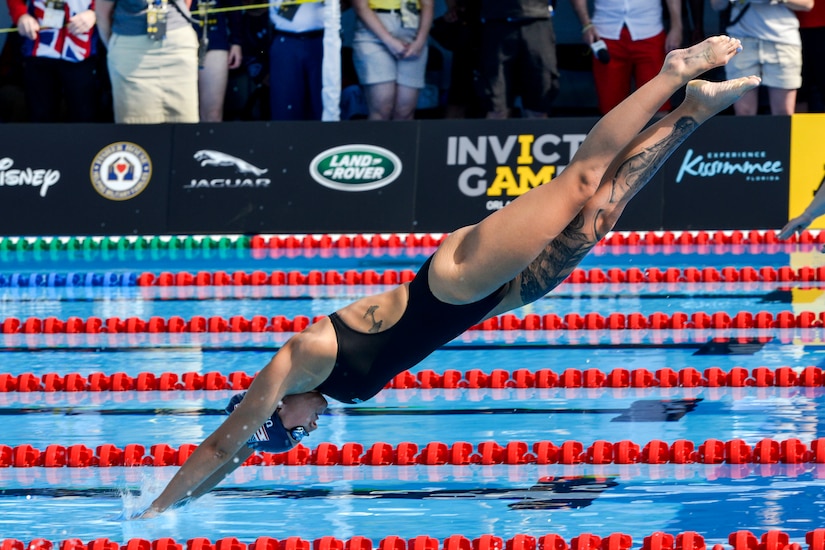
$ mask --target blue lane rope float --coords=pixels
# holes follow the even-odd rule
[[[383,271],[367,270],[360,271],[310,270],[306,272],[274,270],[237,271],[161,272],[84,272],[0,273],[0,287],[135,287],[244,286],[392,285],[408,282],[415,276],[412,269],[402,270],[388,269]],[[605,270],[599,268],[575,269],[564,282],[575,284],[638,284],[749,283],[825,282],[825,266],[815,267],[804,266],[795,269],[788,266],[738,267],[729,266],[720,269],[715,267],[655,268],[642,269],[634,267],[626,269],[612,268]]]

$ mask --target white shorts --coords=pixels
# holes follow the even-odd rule
[[[762,85],[769,87],[790,90],[799,88],[802,83],[801,71],[802,67],[802,57],[801,46],[784,44],[753,38],[740,38],[744,50],[732,58],[725,68],[727,78],[732,79],[754,75],[762,77]]]
[[[427,46],[423,50],[421,55],[415,58],[399,59],[392,55],[385,45],[358,19],[353,39],[353,62],[361,84],[370,85],[388,82],[393,82],[406,87],[419,89],[424,88],[427,57]],[[417,33],[417,29],[402,27],[400,13],[395,12],[391,13],[375,12],[379,19],[387,30],[395,37],[405,42],[409,43],[413,41]]]

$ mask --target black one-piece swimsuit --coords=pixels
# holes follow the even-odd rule
[[[463,305],[453,305],[439,301],[429,289],[428,272],[432,256],[423,265],[409,285],[408,301],[406,309],[399,321],[389,329],[376,333],[365,333],[357,331],[346,325],[335,312],[329,316],[337,335],[338,349],[335,366],[328,378],[317,387],[318,391],[341,402],[352,403],[362,402],[374,396],[397,374],[414,366],[441,346],[450,341],[481,320],[500,303],[507,291],[507,284],[479,301]]]

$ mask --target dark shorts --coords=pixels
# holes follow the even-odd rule
[[[523,108],[538,112],[549,112],[559,87],[559,75],[557,65],[555,36],[552,19],[529,19],[520,21],[509,21],[497,20],[484,22],[482,30],[482,50],[479,85],[489,111],[503,112],[513,107],[515,98],[521,96]]]
[[[206,35],[208,39],[207,51],[216,50],[223,50],[228,51],[230,46],[229,41],[229,33],[226,15],[218,13],[219,14],[208,14],[208,21],[206,31]],[[199,41],[203,35],[203,28],[199,23],[193,26],[198,35]]]
[[[825,27],[816,27],[812,28],[801,28],[800,33],[802,41],[802,86],[798,93],[798,100],[809,102],[809,110],[819,111],[824,107],[823,102],[825,98]]]

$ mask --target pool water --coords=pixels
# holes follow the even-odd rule
[[[802,545],[807,533],[825,525],[825,466],[808,459],[799,464],[606,463],[598,464],[283,465],[243,467],[203,499],[148,521],[125,521],[122,516],[147,504],[175,471],[175,466],[97,467],[0,467],[0,539],[90,540],[104,538],[123,544],[134,538],[188,540],[233,537],[248,543],[260,537],[316,539],[366,537],[375,543],[393,535],[409,540],[423,534],[442,541],[455,533],[467,537],[559,534],[567,541],[582,534],[628,533],[637,547],[651,532],[698,532],[708,544],[727,543],[730,532],[780,530]],[[580,442],[585,450],[596,442],[693,442],[742,440],[751,448],[763,440],[799,440],[805,447],[823,436],[825,389],[819,387],[502,387],[390,388],[365,404],[347,405],[333,402],[306,443],[311,450],[326,442],[340,448],[354,442],[362,447],[469,443],[475,449],[489,441],[504,446],[511,442]],[[744,369],[823,368],[825,348],[820,327],[805,329],[471,331],[429,356],[415,372],[507,371],[626,370]],[[234,391],[223,389],[162,391],[0,392],[1,446],[70,446],[183,445],[200,442],[223,420],[222,410]],[[0,319],[117,317],[308,316],[323,315],[359,297],[383,289],[382,285],[262,286],[222,287],[50,286],[0,286]],[[17,334],[0,334],[0,375],[119,373],[256,373],[290,334]],[[824,311],[821,282],[788,283],[564,284],[552,294],[514,314],[664,313]],[[61,274],[281,270],[286,271],[415,269],[426,259],[427,250],[313,254],[156,250],[82,254],[6,253],[1,275]],[[582,269],[755,266],[813,265],[823,262],[814,247],[765,245],[764,251],[755,246],[628,250],[600,248],[584,260]]]

